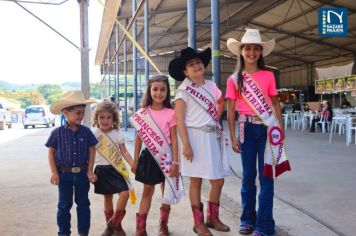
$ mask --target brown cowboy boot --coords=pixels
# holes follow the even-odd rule
[[[213,236],[213,235],[204,223],[204,216],[203,209],[203,205],[204,204],[200,203],[200,206],[193,206],[192,204],[192,208],[194,220],[194,224],[193,231],[200,236]]]
[[[121,223],[126,213],[125,209],[120,211],[116,210],[112,218],[108,221],[108,227],[113,231],[113,235],[118,236],[126,236],[126,234],[122,227]]]
[[[207,213],[206,224],[209,228],[213,228],[217,230],[218,231],[226,232],[230,231],[230,228],[226,225],[221,222],[219,218],[219,204],[217,203],[212,202],[208,202]]]
[[[112,217],[114,213],[112,209],[111,210],[105,211],[104,212],[106,221],[106,225],[108,222]],[[107,226],[103,233],[102,232],[101,236],[111,236],[113,234],[113,230],[112,230]]]
[[[142,214],[136,213],[136,229],[135,236],[147,236],[146,227],[147,214]]]
[[[168,222],[170,211],[170,207],[163,207],[163,205],[160,209],[160,217],[159,236],[167,236],[169,235],[168,226]]]

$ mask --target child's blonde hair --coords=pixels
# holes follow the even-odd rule
[[[98,123],[98,119],[99,113],[105,111],[113,114],[113,129],[117,130],[118,129],[120,124],[119,121],[119,114],[115,104],[110,101],[106,100],[103,101],[97,104],[96,108],[94,110],[92,117],[92,126],[100,128],[99,124]]]

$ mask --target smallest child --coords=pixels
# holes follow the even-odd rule
[[[62,113],[65,116],[67,123],[53,130],[45,145],[48,147],[48,157],[51,174],[50,183],[54,185],[58,185],[59,195],[58,209],[57,213],[58,235],[63,236],[69,236],[71,233],[71,216],[70,211],[73,204],[73,194],[77,207],[77,227],[79,236],[85,236],[89,234],[90,222],[90,204],[88,194],[90,186],[89,182],[96,182],[96,176],[93,172],[93,168],[95,157],[95,146],[98,142],[94,135],[88,127],[81,125],[84,116],[86,104],[95,103],[94,99],[85,100],[83,93],[79,90],[74,90],[66,93],[57,101],[52,104],[50,108],[51,113],[58,115]]]
[[[103,101],[97,105],[94,111],[92,121],[93,127],[97,127],[94,133],[100,142],[96,147],[96,162],[95,173],[97,176],[97,180],[95,183],[95,193],[103,195],[104,199],[104,212],[107,224],[105,231],[100,235],[105,236],[117,235],[120,236],[125,236],[126,234],[122,227],[121,223],[126,213],[125,209],[129,198],[129,188],[130,182],[129,177],[129,173],[122,159],[122,156],[131,167],[133,164],[133,160],[130,154],[126,149],[124,136],[119,129],[119,115],[114,103],[107,101]],[[119,197],[116,203],[115,214],[113,210],[113,194],[118,193]]]

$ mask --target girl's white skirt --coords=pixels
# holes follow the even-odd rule
[[[180,138],[179,141],[179,150],[180,168],[182,176],[197,177],[211,180],[216,179],[221,179],[225,177],[222,174],[222,165],[220,149],[217,138],[216,132],[206,132],[200,129],[188,128],[188,134],[190,142],[193,152],[193,158],[192,162],[186,160],[183,154],[183,148]]]

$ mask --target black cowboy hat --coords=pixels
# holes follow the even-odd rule
[[[180,57],[178,57],[172,60],[169,64],[169,73],[171,77],[178,81],[183,81],[186,77],[183,71],[185,70],[186,62],[192,59],[196,58],[200,59],[203,63],[205,68],[207,67],[210,61],[211,57],[211,49],[210,47],[205,50],[204,51],[199,53],[191,47],[187,47],[181,51]]]

